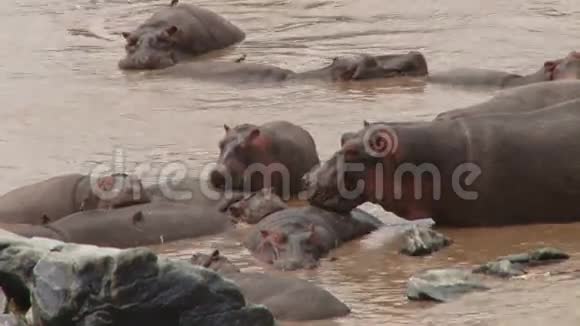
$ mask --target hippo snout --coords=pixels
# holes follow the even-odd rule
[[[226,177],[227,173],[227,169],[223,165],[219,165],[211,171],[210,176],[209,175],[211,185],[218,189],[224,189],[226,185],[227,180]]]

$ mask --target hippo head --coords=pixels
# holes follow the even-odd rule
[[[379,123],[368,124],[365,120],[365,127],[357,133],[351,132],[343,134],[341,138],[341,148],[327,161],[319,167],[308,174],[303,179],[305,186],[309,188],[309,201],[312,205],[342,213],[349,212],[356,207],[368,201],[375,202],[379,199],[376,190],[377,184],[383,184],[382,176],[386,169],[392,168],[393,160],[386,159],[394,154],[398,146],[397,136],[391,128],[385,124]],[[381,178],[377,183],[376,178]]]
[[[176,37],[180,30],[175,26],[167,26],[169,27],[141,30],[132,33],[124,32],[122,34],[126,41],[125,49],[127,54],[118,64],[120,69],[127,70],[161,69],[176,65],[177,59],[174,51],[176,48]]]
[[[249,224],[255,224],[262,220],[266,216],[278,211],[282,210],[288,207],[286,203],[278,196],[274,194],[271,188],[265,188],[257,192],[247,195],[239,201],[229,206],[228,209],[231,216],[238,220],[244,221]]]
[[[151,200],[139,178],[123,173],[116,173],[111,175],[97,178],[95,183],[91,187],[91,189],[81,203],[80,210],[103,209],[107,209],[124,207],[144,203],[150,202]]]
[[[388,78],[408,76],[414,77],[419,76],[426,76],[428,72],[426,60],[422,54],[418,52],[409,52],[408,54],[400,55],[385,55],[381,56],[361,55],[350,57],[347,56],[334,58],[332,64],[328,67],[323,69],[330,70],[332,81],[345,81]]]
[[[308,226],[296,223],[290,226],[292,229],[285,232],[274,230],[260,230],[261,239],[254,254],[259,259],[272,265],[278,269],[288,271],[300,269],[312,269],[318,266],[318,261],[322,255],[323,251],[320,235],[321,232],[313,225]]]
[[[228,259],[220,254],[219,250],[215,250],[211,255],[200,253],[196,253],[192,255],[190,261],[193,265],[197,265],[221,273],[236,273],[241,271]]]
[[[242,190],[246,192],[253,192],[272,185],[265,184],[265,176],[270,176],[273,178],[280,177],[281,173],[267,174],[270,168],[275,166],[272,154],[272,149],[271,139],[261,131],[259,127],[251,124],[244,124],[231,128],[224,124],[225,135],[219,143],[220,153],[216,168],[210,174],[210,181],[211,185],[218,189],[235,190]]]
[[[572,51],[566,58],[553,61],[548,61],[544,63],[544,68],[549,80],[572,79],[580,79],[580,52]]]

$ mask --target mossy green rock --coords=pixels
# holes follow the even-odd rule
[[[0,273],[11,276],[0,280],[0,285],[24,289],[14,292],[19,296],[30,295],[34,322],[46,326],[114,326],[129,325],[152,326],[175,326],[208,325],[217,320],[224,326],[275,325],[271,314],[262,307],[249,306],[237,286],[212,271],[183,262],[169,260],[159,257],[149,250],[140,248],[124,250],[83,245],[67,244],[52,240],[36,239],[26,239],[0,232]]]

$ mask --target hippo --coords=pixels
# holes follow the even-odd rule
[[[247,194],[239,199],[239,200],[230,204],[227,208],[228,212],[235,219],[250,224],[256,224],[269,215],[275,212],[289,208],[288,204],[281,199],[281,198],[274,194],[271,188],[264,188],[257,192]]]
[[[312,81],[335,82],[346,82],[377,79],[392,79],[398,77],[425,77],[428,73],[427,63],[423,55],[415,50],[404,54],[391,54],[374,56],[367,54],[359,54],[351,56],[342,56],[333,58],[331,63],[321,68],[302,72],[297,72],[271,65],[263,64],[239,62],[244,60],[204,62],[191,62],[179,64],[159,71],[158,74],[169,75],[175,77],[225,82],[235,84],[247,82],[303,82]]]
[[[460,68],[432,74],[427,78],[429,82],[435,83],[461,85],[462,86],[485,86],[497,88],[507,88],[516,87],[541,82],[568,79],[580,79],[580,52],[572,51],[565,58],[554,60],[546,61],[542,67],[534,73],[528,75],[524,75],[487,69],[480,69]]]
[[[176,1],[158,11],[132,32],[123,32],[122,35],[126,41],[125,49],[127,55],[117,64],[121,70],[142,70],[163,69],[174,65],[179,62],[213,51],[227,48],[245,39],[245,33],[232,23],[210,10],[189,4],[180,4]]]
[[[430,217],[440,226],[461,227],[491,227],[540,223],[566,223],[580,221],[580,206],[575,203],[580,194],[580,165],[575,158],[580,156],[580,146],[576,146],[580,133],[580,99],[575,99],[530,112],[497,114],[409,123],[379,123],[369,124],[357,133],[346,138],[342,146],[330,159],[304,178],[309,189],[309,201],[312,205],[345,214],[366,201],[378,204],[388,211],[409,220]],[[346,170],[345,163],[351,163]]]
[[[252,192],[257,191],[265,187],[272,188],[273,192],[287,200],[290,196],[295,195],[302,189],[302,176],[320,163],[315,143],[308,131],[292,123],[284,121],[272,121],[259,126],[252,124],[243,124],[232,127],[224,124],[225,134],[219,143],[220,152],[217,166],[210,172],[210,182],[215,188],[229,190],[241,190],[245,192]]]
[[[97,177],[79,174],[68,174],[53,177],[43,181],[18,188],[0,196],[0,223],[17,223],[39,225],[48,221],[54,221],[76,212],[100,208],[105,209],[117,208],[151,201],[138,178],[122,173],[116,173],[107,176]]]
[[[538,110],[558,103],[574,99],[580,97],[580,81],[576,80],[559,80],[551,82],[543,82],[507,89],[502,91],[487,101],[464,108],[447,111],[439,114],[435,119],[452,119],[462,117],[472,117],[492,114],[515,113]]]
[[[256,258],[268,264],[272,264],[274,268],[282,270],[312,269],[318,266],[319,259],[323,257],[331,250],[338,247],[344,243],[361,237],[375,230],[383,224],[380,220],[360,209],[354,209],[348,213],[342,214],[312,206],[290,208],[276,212],[267,216],[258,223],[254,225],[243,241],[244,246],[250,250]]]
[[[265,305],[278,321],[307,321],[320,320],[341,317],[350,314],[350,308],[325,289],[311,282],[299,279],[294,277],[273,275],[264,273],[248,272],[242,272],[216,249],[211,255],[200,253],[193,254],[190,260],[192,264],[202,266],[214,271],[237,284],[248,303]]]
[[[60,241],[109,247],[124,248],[158,244],[178,240],[216,234],[226,231],[232,226],[226,215],[210,207],[199,206],[161,201],[129,206],[112,210],[98,209],[75,213],[57,221],[42,225],[0,224],[0,228],[19,235],[29,237],[41,237],[55,239]]]

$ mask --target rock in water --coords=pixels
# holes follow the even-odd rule
[[[494,261],[489,262],[473,270],[474,273],[479,273],[506,278],[522,275],[526,273],[525,267],[530,266],[553,263],[568,259],[569,255],[555,248],[541,248],[525,253],[517,254],[501,257]]]
[[[404,232],[403,237],[403,244],[400,253],[411,256],[425,256],[440,250],[452,244],[452,241],[444,235],[428,227],[417,225],[413,225],[410,229]]]
[[[407,285],[407,297],[411,300],[428,300],[440,302],[446,302],[457,298],[469,292],[487,290],[490,288],[482,284],[480,280],[469,271],[458,269],[434,269],[425,271],[410,278]]]
[[[144,248],[123,250],[83,245],[68,244],[57,241],[37,238],[28,239],[0,232],[0,275],[10,276],[0,278],[0,285],[22,290],[6,295],[20,297],[29,295],[31,299],[34,323],[46,326],[106,326],[129,325],[152,326],[232,325],[265,326],[274,325],[274,319],[269,311],[263,307],[247,305],[238,287],[233,283],[224,279],[214,272],[185,262],[173,261],[159,257]]]
[[[505,258],[501,260],[489,262],[473,270],[474,273],[478,273],[506,278],[524,275],[526,272],[523,265],[518,263],[513,263]]]

